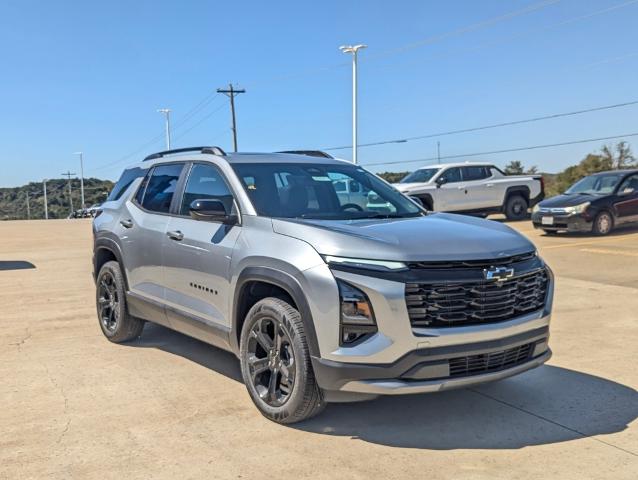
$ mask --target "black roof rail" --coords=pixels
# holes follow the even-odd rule
[[[226,155],[225,151],[221,148],[216,146],[203,146],[199,147],[193,147],[174,149],[158,152],[147,156],[143,161],[146,161],[164,157],[164,156],[169,155],[181,153],[194,152],[198,152],[204,154],[210,154],[222,156]]]
[[[274,152],[277,153],[296,154],[309,156],[316,157],[334,159],[334,157],[327,153],[319,150],[291,150],[289,151],[284,151]]]

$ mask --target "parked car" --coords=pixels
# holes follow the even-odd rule
[[[97,317],[103,334],[116,344],[138,338],[147,322],[155,322],[236,354],[248,393],[263,415],[279,423],[294,423],[320,413],[326,402],[364,400],[375,396],[432,392],[475,385],[512,376],[545,363],[552,355],[548,345],[554,278],[530,241],[506,225],[467,216],[428,212],[365,169],[344,161],[293,154],[228,154],[216,146],[160,152],[125,170],[93,222]],[[339,196],[335,185],[345,177],[379,198],[374,205],[387,205],[386,211],[353,204]]]
[[[561,231],[574,232],[589,232],[599,235],[605,235],[611,232],[615,226],[634,222],[638,222],[638,169],[600,172],[583,178],[570,187],[565,193],[542,201],[533,209],[532,220],[535,228],[539,228],[550,234]]]
[[[451,163],[425,167],[412,172],[394,186],[404,194],[417,197],[428,210],[471,214],[483,216],[493,213],[504,213],[509,220],[520,220],[527,217],[528,209],[544,198],[544,183],[541,175],[527,175],[517,176],[507,175],[492,164],[476,163]]]

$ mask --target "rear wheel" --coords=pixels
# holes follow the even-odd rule
[[[504,212],[508,220],[524,220],[527,216],[529,206],[527,200],[523,196],[519,195],[511,195],[506,201]]]
[[[99,272],[96,283],[96,304],[99,323],[104,335],[112,342],[119,343],[133,340],[141,335],[144,325],[144,321],[134,317],[129,314],[126,307],[125,286],[124,280],[118,261],[109,261],[102,266]]]
[[[325,405],[321,391],[316,382],[313,372],[302,320],[298,311],[285,301],[277,298],[265,298],[254,305],[248,313],[242,329],[240,347],[240,356],[242,376],[252,400],[264,416],[278,423],[287,424],[298,422],[309,418],[319,413]]]
[[[598,214],[595,218],[592,227],[592,232],[597,235],[606,235],[611,232],[614,222],[612,215],[608,212],[604,211]]]

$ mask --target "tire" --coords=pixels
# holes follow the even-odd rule
[[[311,418],[321,412],[325,406],[322,392],[316,382],[313,371],[302,319],[298,311],[282,299],[270,297],[257,302],[248,312],[242,329],[240,343],[240,356],[242,377],[251,398],[259,410],[266,418],[281,424],[291,424]]]
[[[595,218],[592,225],[592,232],[596,235],[603,236],[609,234],[613,228],[614,224],[614,220],[612,214],[606,211],[601,211]]]
[[[522,220],[526,218],[528,214],[528,210],[529,206],[527,200],[523,196],[515,194],[508,197],[505,204],[504,212],[508,220]]]
[[[126,307],[125,282],[118,261],[109,261],[102,266],[99,272],[96,283],[96,304],[98,320],[103,333],[111,342],[120,343],[132,340],[140,336],[144,326],[144,321],[130,315]]]

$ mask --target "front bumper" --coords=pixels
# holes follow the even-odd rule
[[[548,346],[549,328],[546,326],[509,337],[472,343],[414,350],[391,364],[367,364],[339,362],[312,357],[313,367],[318,384],[328,392],[326,397],[331,398],[331,392],[373,395],[394,395],[433,392],[476,385],[513,376],[543,364],[551,357],[551,351]]]
[[[548,212],[534,212],[532,215],[532,220],[534,228],[552,231],[585,232],[591,232],[592,228],[592,218],[583,214],[560,214]],[[551,224],[543,224],[543,217],[549,218],[553,219]]]

